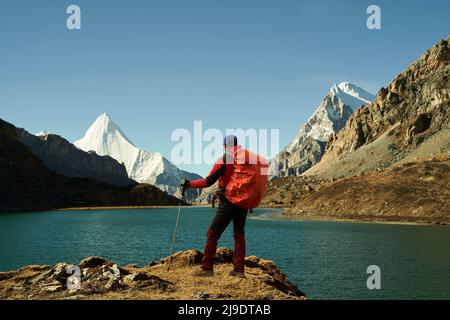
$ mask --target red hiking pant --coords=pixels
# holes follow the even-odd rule
[[[207,241],[205,247],[204,256],[202,260],[201,268],[205,270],[213,270],[215,254],[216,254],[217,244],[222,234],[232,220],[233,224],[233,228],[235,244],[233,257],[234,271],[239,272],[244,272],[246,251],[245,244],[245,226],[247,211],[238,207],[230,203],[224,196],[219,193],[220,203],[219,207],[217,209],[216,214],[207,232]]]

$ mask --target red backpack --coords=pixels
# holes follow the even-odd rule
[[[268,165],[266,161],[263,157],[241,147],[238,147],[234,153],[234,169],[232,174],[226,187],[225,196],[230,202],[239,207],[245,209],[250,209],[258,207],[265,193],[268,176]]]

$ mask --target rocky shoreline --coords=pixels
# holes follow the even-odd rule
[[[347,214],[345,218],[333,217],[332,216],[328,217],[320,216],[312,214],[308,214],[303,212],[297,212],[299,213],[292,212],[292,208],[286,208],[274,207],[277,209],[282,209],[283,211],[281,220],[309,221],[339,222],[361,223],[374,224],[382,224],[405,225],[431,225],[450,226],[450,222],[442,221],[418,220],[414,217],[403,217],[395,219],[388,217],[383,217],[372,215],[357,215]]]
[[[135,265],[120,266],[115,263],[100,257],[90,257],[83,259],[77,266],[72,266],[66,263],[59,263],[52,267],[45,265],[29,265],[16,271],[6,272],[0,272],[0,299],[27,300],[99,300],[121,300],[125,299],[154,300],[204,300],[213,299],[225,300],[229,299],[248,300],[307,300],[306,296],[279,270],[273,262],[253,256],[246,257],[246,278],[237,278],[228,274],[232,269],[232,250],[225,248],[219,248],[216,257],[215,277],[200,278],[191,276],[192,272],[198,268],[203,255],[198,249],[175,253],[172,257],[170,272],[168,268],[169,256],[157,262],[152,262],[141,268]],[[73,277],[67,272],[70,267],[79,272],[80,288],[73,287]]]

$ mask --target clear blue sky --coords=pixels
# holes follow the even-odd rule
[[[353,0],[344,1],[186,0],[135,1],[72,0],[43,0],[37,1],[1,0],[0,8],[0,117],[34,133],[45,130],[61,135],[71,141],[81,138],[92,121],[102,112],[108,112],[136,145],[150,151],[159,151],[169,157],[174,143],[170,141],[170,133],[177,128],[192,128],[194,120],[203,120],[205,128],[280,128],[281,148],[294,136],[300,126],[314,110],[334,82],[351,81],[373,92],[387,83],[433,44],[450,33],[450,2],[446,0],[419,1],[415,0],[377,1]],[[71,4],[80,5],[82,12],[82,31],[69,31],[66,27],[66,7]],[[369,4],[378,4],[382,10],[382,31],[371,31],[366,28],[366,9]],[[184,166],[205,175],[207,167]]]

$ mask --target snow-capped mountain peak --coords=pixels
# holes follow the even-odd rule
[[[178,188],[179,181],[184,178],[189,179],[193,179],[200,178],[200,176],[187,172],[181,170],[164,158],[162,154],[158,152],[150,152],[137,148],[107,113],[102,113],[88,129],[83,138],[73,143],[80,149],[86,151],[94,151],[101,156],[106,155],[111,157],[124,164],[130,178],[141,183],[150,183],[171,194],[175,193]]]
[[[115,124],[107,113],[103,113],[98,117],[90,127],[86,133],[84,138],[82,140],[88,137],[92,140],[93,139],[97,140],[104,137],[102,135],[118,136],[125,141],[130,144],[134,146],[130,139],[124,134],[120,127]]]
[[[300,174],[319,161],[323,154],[326,143],[332,134],[342,129],[349,118],[354,111],[364,105],[368,104],[375,99],[375,96],[367,92],[363,89],[349,82],[343,82],[338,84],[334,84],[329,91],[313,114],[300,129],[294,138],[280,153],[274,163],[275,167],[279,167],[282,175]]]
[[[363,89],[349,82],[342,82],[338,84],[334,84],[330,90],[330,94],[336,96],[345,104],[350,106],[354,111],[363,105],[368,104],[374,100],[375,96],[369,93]]]
[[[367,92],[363,89],[355,85],[348,82],[341,82],[343,83],[333,85],[316,110],[299,131],[297,135],[285,149],[290,152],[308,136],[315,140],[326,142],[332,133],[341,129],[353,111],[375,99],[375,96]]]

